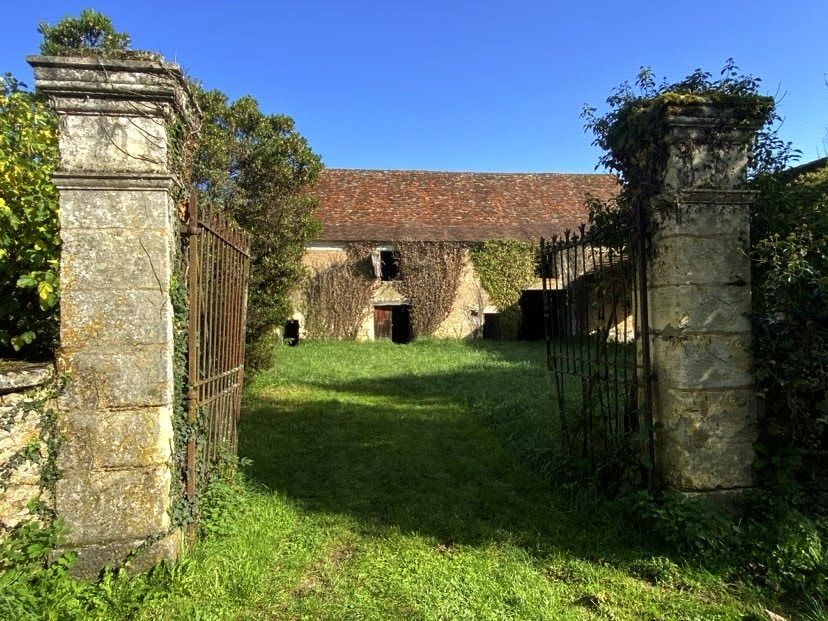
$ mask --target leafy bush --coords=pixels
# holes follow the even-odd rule
[[[806,466],[816,467],[819,455],[828,450],[828,403],[826,399],[826,379],[828,368],[828,166],[799,176],[789,174],[760,176],[753,181],[752,188],[759,192],[752,210],[751,232],[752,236],[754,329],[755,336],[756,376],[765,396],[767,414],[763,422],[765,474],[783,475],[778,458],[785,453],[796,459],[796,451],[802,451]]]
[[[619,501],[660,540],[668,544],[671,549],[688,553],[701,553],[713,551],[723,552],[731,548],[737,540],[738,524],[723,511],[722,507],[703,497],[692,497],[669,491],[656,495],[642,490]]]
[[[206,91],[196,87],[196,97],[203,113],[203,121],[194,163],[192,179],[201,200],[230,215],[251,235],[253,259],[251,264],[247,322],[248,366],[254,369],[270,363],[269,335],[288,318],[290,310],[289,294],[306,275],[300,261],[307,243],[319,230],[319,223],[312,218],[317,200],[307,192],[317,178],[323,164],[295,128],[293,120],[285,115],[262,114],[255,99],[246,95],[230,104],[226,95],[217,90]]]
[[[52,27],[45,22],[41,22],[38,27],[38,32],[44,36],[40,48],[41,52],[46,55],[60,55],[68,52],[75,53],[87,51],[105,51],[122,50],[128,48],[130,44],[130,36],[126,33],[115,32],[110,18],[91,9],[87,9],[82,11],[79,17],[65,17]]]
[[[223,452],[207,473],[204,489],[199,496],[199,532],[206,537],[219,537],[229,535],[235,532],[242,512],[245,506],[245,480],[240,468],[251,462],[227,452]]]
[[[49,554],[63,541],[64,527],[58,522],[48,526],[32,521],[21,524],[0,543],[0,619],[58,619],[70,617],[79,618],[85,607],[80,601],[86,586],[69,578],[68,571],[75,561],[74,553],[64,553],[49,563]]]
[[[828,519],[807,516],[787,500],[774,493],[761,490],[747,494],[741,513],[737,513],[708,498],[687,496],[670,492],[654,494],[642,491],[615,501],[614,506],[640,529],[644,529],[673,552],[706,566],[717,565],[741,579],[768,589],[799,610],[822,609],[827,605],[826,590],[828,583],[828,545],[824,542],[828,531]],[[655,583],[671,580],[675,573],[673,562],[659,557],[649,562],[639,562],[632,568],[634,573]]]
[[[51,174],[58,157],[56,117],[48,107],[7,73],[2,79],[2,92],[0,96],[0,356],[45,356],[55,347],[57,335],[59,236],[57,192],[51,181]]]

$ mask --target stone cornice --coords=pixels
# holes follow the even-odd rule
[[[698,189],[685,189],[681,190],[676,194],[675,199],[678,204],[707,204],[730,205],[747,205],[752,203],[758,192],[749,190],[731,190],[709,189],[700,188]]]
[[[89,100],[129,100],[133,102],[159,103],[173,106],[178,113],[188,117],[200,114],[192,92],[178,65],[160,61],[126,60],[97,57],[29,56],[26,61],[32,66],[38,89],[52,98],[58,112],[85,112],[89,107],[83,103]]]
[[[66,172],[55,171],[52,176],[54,184],[58,190],[127,190],[150,191],[169,191],[174,185],[174,177],[168,174],[136,173],[110,173],[106,174],[98,172],[92,173]]]

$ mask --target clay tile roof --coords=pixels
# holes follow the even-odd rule
[[[322,240],[339,241],[412,239],[426,241],[478,241],[490,239],[517,239],[529,241],[562,233],[587,221],[588,211],[584,200],[589,195],[606,200],[618,193],[616,177],[604,174],[489,173],[325,169],[312,192],[320,198],[316,216],[323,224]]]

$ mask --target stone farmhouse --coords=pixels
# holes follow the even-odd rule
[[[303,262],[313,273],[346,259],[348,248],[356,244],[370,252],[375,285],[357,336],[361,341],[387,337],[400,343],[410,337],[409,322],[410,303],[395,286],[397,253],[396,241],[475,243],[490,240],[518,240],[536,244],[541,237],[552,238],[587,221],[588,211],[586,201],[589,196],[607,200],[618,192],[617,179],[607,174],[435,172],[430,171],[325,169],[313,191],[319,200],[316,216],[324,226],[319,237],[307,247]],[[465,250],[459,285],[450,311],[434,333],[437,338],[498,338],[498,309],[492,305]],[[522,319],[520,332],[524,338],[543,338],[540,279],[525,291],[520,302]],[[285,334],[303,332],[305,318],[301,304],[297,298],[293,320]]]

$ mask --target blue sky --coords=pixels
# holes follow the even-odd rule
[[[131,33],[134,47],[160,51],[209,87],[219,88],[234,98],[249,93],[258,99],[264,111],[289,114],[329,167],[451,170],[592,172],[599,156],[578,115],[583,104],[601,105],[614,85],[634,77],[641,65],[651,66],[658,76],[679,79],[698,66],[716,73],[730,56],[744,71],[762,77],[766,93],[781,96],[782,136],[803,150],[803,162],[826,154],[828,147],[828,55],[824,38],[828,27],[828,0],[761,0],[633,1],[462,2],[422,0],[415,2],[216,1],[204,0],[61,2],[7,2],[0,46],[0,69],[31,82],[24,56],[36,52],[40,38],[35,28],[41,19],[51,23],[90,6],[111,16],[117,28]]]

